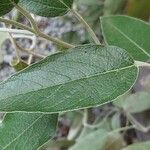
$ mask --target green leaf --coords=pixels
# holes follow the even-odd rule
[[[0,5],[0,16],[2,16],[6,14],[12,10],[14,6],[11,1],[11,0],[5,0],[1,0]],[[12,0],[13,1],[16,3],[20,2],[18,1],[20,0]]]
[[[120,107],[127,111],[127,112],[132,113],[137,113],[150,109],[150,93],[146,92],[141,92],[137,93],[130,95],[119,97],[118,100],[117,99],[114,103],[115,105]]]
[[[147,23],[137,19],[131,17],[123,16],[109,16],[107,17],[103,17],[101,18],[103,34],[106,42],[111,45],[115,45],[125,49],[126,50],[134,57],[134,59],[141,61],[150,61],[150,41],[149,43],[150,35],[150,25]]]
[[[116,47],[112,46],[102,47],[98,45],[87,45],[83,46],[80,46],[73,48],[66,52],[63,52],[52,55],[41,61],[14,75],[5,81],[0,84],[0,111],[4,111],[8,112],[10,111],[45,112],[58,113],[56,112],[66,111],[101,105],[114,99],[125,92],[128,91],[135,81],[137,76],[137,68],[134,64],[133,60],[123,49]]]
[[[22,113],[9,113],[11,114],[6,114],[6,115],[3,121],[0,126],[0,149],[3,150],[14,150],[12,149],[19,150],[35,150],[49,140],[54,134],[56,129],[57,121],[57,115],[42,114]]]
[[[124,150],[149,150],[150,148],[150,141],[146,141],[148,142],[138,143],[130,145],[123,149]]]
[[[116,150],[120,150],[121,146],[122,146],[123,140],[121,136],[116,132],[113,133],[113,130],[112,132],[108,132],[108,131],[101,129],[97,129],[99,130],[96,130],[86,134],[87,135],[82,138],[77,139],[76,144],[75,144],[68,150],[93,150],[91,149],[98,150],[107,150],[105,149],[110,150],[108,149],[113,150],[111,149]]]
[[[20,0],[20,5],[22,6],[30,12],[34,13],[35,14],[40,16],[51,17],[60,16],[66,14],[71,7],[72,7],[73,1],[74,0],[45,0],[47,1],[39,0]]]
[[[94,147],[94,150],[102,150],[103,146],[104,147],[107,140],[108,132],[104,130],[101,129],[94,131],[88,134],[83,138],[77,141],[77,143],[68,150],[92,150]]]

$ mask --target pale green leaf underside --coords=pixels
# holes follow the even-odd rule
[[[49,140],[53,136],[54,136],[57,124],[57,114],[55,115],[44,114],[18,113],[9,113],[11,114],[6,114],[6,115],[3,121],[0,126],[0,149],[3,150],[35,150]]]
[[[7,111],[5,112],[13,111],[42,112],[49,112],[54,113],[58,112],[78,109],[87,107],[91,107],[103,104],[110,101],[114,99],[128,90],[129,90],[135,81],[137,76],[137,68],[134,64],[133,60],[123,49],[116,47],[111,46],[103,47],[96,45],[84,45],[86,46],[81,46],[71,49],[67,52],[64,52],[50,56],[38,63],[33,65],[9,78],[9,79],[4,82],[0,84],[0,111]]]
[[[150,35],[150,25],[147,23],[137,19],[131,17],[123,16],[110,16],[106,17],[102,17],[101,20],[102,28],[104,37],[106,42],[110,45],[115,45],[125,49],[126,50],[134,57],[134,59],[141,61],[150,61],[150,41],[149,43]]]
[[[82,138],[78,139],[77,138],[76,144],[73,145],[69,150],[98,150],[112,149],[113,150],[117,147],[118,147],[118,150],[120,148],[122,143],[121,142],[121,137],[116,131],[116,133],[112,131],[113,132],[109,132],[103,129],[98,129],[96,130],[92,129],[94,130],[87,134],[86,135],[86,136]],[[92,128],[87,129],[89,130]]]
[[[122,108],[126,111],[130,113],[137,113],[148,110],[150,107],[150,93],[146,92],[139,92],[137,93],[125,96],[119,97],[118,100],[115,101],[114,104],[117,105],[117,106]]]
[[[71,9],[73,2],[73,0],[45,0],[47,1],[41,0],[20,0],[20,5],[22,6],[30,12],[31,12],[37,15],[42,16],[49,17],[53,17],[63,15],[67,13],[70,7]]]
[[[94,131],[88,134],[83,138],[77,141],[75,145],[70,148],[69,150],[92,150],[94,147],[94,150],[101,150],[104,146],[107,140],[108,132],[104,130],[100,129],[95,131]]]
[[[122,150],[149,150],[150,148],[150,141],[146,141],[148,142],[138,143],[130,145]]]
[[[9,12],[13,9],[14,5],[12,4],[10,0],[1,0],[0,5],[0,16],[2,16]],[[18,0],[12,0],[16,3],[17,3],[20,1]]]

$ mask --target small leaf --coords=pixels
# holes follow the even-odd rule
[[[133,60],[123,49],[116,47],[110,46],[106,47],[102,47],[98,45],[84,45],[86,46],[81,46],[68,50],[70,51],[58,53],[48,57],[40,62],[33,65],[16,74],[0,84],[0,111],[4,111],[8,112],[12,111],[43,112],[48,112],[55,113],[63,111],[66,111],[101,105],[114,99],[128,90],[129,90],[135,81],[137,76],[137,68],[134,64]]]
[[[14,6],[12,3],[12,1],[16,3],[20,2],[18,1],[20,0],[1,0],[0,5],[0,16],[2,16],[6,14],[12,10]]]
[[[123,96],[119,97],[118,100],[115,101],[114,104],[122,108],[128,112],[131,113],[137,113],[150,109],[150,93],[146,92],[138,92],[140,93],[131,94],[133,95]]]
[[[101,18],[103,34],[106,42],[110,45],[115,45],[125,49],[126,50],[134,57],[134,59],[141,61],[150,61],[150,41],[149,43],[150,35],[150,25],[147,23],[137,19],[131,17],[123,16],[111,16],[109,17],[103,17]]]
[[[149,150],[150,148],[150,141],[146,141],[148,142],[138,143],[130,145],[123,149],[124,150]]]
[[[42,16],[49,17],[53,17],[63,15],[67,13],[72,6],[73,2],[73,0],[45,0],[47,1],[39,0],[20,0],[19,2],[21,6],[22,6],[30,12],[31,12],[37,15]]]
[[[0,127],[0,149],[3,150],[13,150],[11,149],[18,150],[35,150],[49,140],[54,134],[56,129],[57,121],[57,115],[42,114],[22,113],[9,113],[11,114],[6,114],[6,115]]]
[[[10,63],[11,66],[17,71],[23,70],[24,68],[28,67],[28,64],[22,60],[18,60],[18,58],[13,58]]]
[[[92,150],[94,147],[94,150],[102,150],[103,146],[104,147],[107,140],[108,132],[104,130],[101,129],[94,131],[88,134],[83,138],[77,141],[77,143],[68,150]]]
[[[102,129],[98,129],[98,130],[93,131],[86,134],[87,135],[82,138],[79,138],[76,143],[77,144],[75,144],[68,150],[93,150],[91,149],[98,150],[108,150],[112,148],[114,149],[112,150],[120,150],[121,146],[122,146],[123,140],[121,136],[116,132],[117,133],[109,132],[107,131]]]

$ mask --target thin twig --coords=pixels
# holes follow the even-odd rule
[[[17,30],[19,29],[14,29],[4,28],[0,28],[0,32],[7,32],[16,34],[20,34],[31,35],[29,36],[34,35],[33,33],[26,30],[20,30],[22,29]]]
[[[143,125],[136,120],[131,114],[127,113],[126,114],[126,115],[128,119],[135,127],[137,129],[140,131],[145,132],[145,133],[149,131],[150,130],[150,126],[148,127],[143,126]]]
[[[27,49],[23,48],[22,47],[18,45],[16,41],[14,41],[14,43],[18,50],[19,49],[21,51],[28,52],[26,53],[31,54],[37,57],[41,58],[45,58],[46,56],[36,53]]]
[[[14,5],[16,9],[30,21],[32,27],[37,34],[38,34],[39,30],[37,23],[34,21],[34,19],[29,12],[24,9],[19,5],[13,2]]]
[[[71,48],[76,47],[74,45],[70,44],[58,39],[59,38],[55,38],[43,33],[44,32],[40,32],[39,35],[39,37],[46,39],[49,41],[51,41],[62,47],[67,48]]]
[[[40,31],[37,25],[37,24],[34,19],[28,11],[27,11],[17,4],[14,3],[15,7],[19,12],[20,10],[20,14],[21,12],[30,22],[32,26],[32,27],[34,30],[37,36],[40,36],[53,42],[59,45],[60,46],[68,48],[70,48],[74,47],[74,46],[70,44],[60,40],[56,38],[54,38],[50,36],[46,35]]]
[[[83,24],[86,29],[89,33],[96,44],[101,45],[100,41],[99,40],[92,29],[91,28],[88,24],[79,13],[75,10],[71,10],[72,12],[75,16],[80,22],[81,23]]]

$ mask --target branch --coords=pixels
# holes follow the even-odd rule
[[[4,22],[6,24],[13,25],[21,29],[23,29],[31,32],[35,34],[35,31],[31,28],[27,26],[12,20],[1,18],[0,17],[0,22]]]
[[[71,10],[72,12],[75,16],[80,22],[81,23],[82,23],[91,36],[93,40],[94,40],[96,44],[101,45],[101,44],[99,40],[92,29],[91,28],[88,24],[79,13],[75,10]]]

